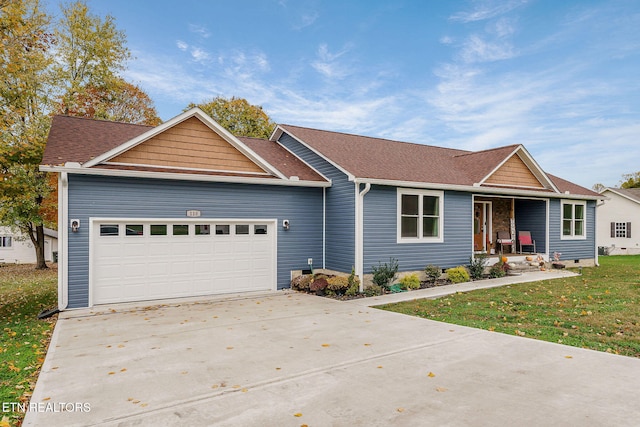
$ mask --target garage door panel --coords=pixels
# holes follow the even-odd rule
[[[252,223],[240,221],[215,224],[215,220],[198,222],[210,226],[211,234],[195,234],[196,230],[203,230],[190,223],[188,235],[173,235],[173,232],[185,232],[185,221],[180,219],[163,222],[159,228],[157,221],[136,219],[124,221],[104,221],[112,228],[117,224],[121,233],[130,224],[143,225],[144,235],[100,235],[100,223],[94,222],[91,253],[92,299],[94,304],[190,296],[196,296],[220,293],[275,289],[275,235],[270,225],[267,234],[255,234],[256,225],[262,226],[269,221]],[[220,230],[226,234],[215,234],[215,230]]]

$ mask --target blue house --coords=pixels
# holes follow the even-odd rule
[[[54,118],[40,170],[58,173],[59,195],[59,309],[78,308],[101,304],[228,293],[287,289],[293,274],[309,267],[348,274],[352,269],[365,280],[373,265],[393,257],[399,260],[400,271],[420,271],[430,264],[445,268],[466,264],[475,253],[531,252],[548,259],[556,252],[574,265],[592,265],[597,262],[595,235],[597,193],[545,173],[521,144],[474,152],[284,125],[279,125],[268,140],[233,136],[196,107],[156,127],[60,116]],[[529,232],[536,247],[517,245],[521,232]],[[498,243],[499,231],[513,242],[505,246]]]

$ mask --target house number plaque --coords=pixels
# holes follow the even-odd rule
[[[199,210],[187,210],[186,212],[186,216],[189,217],[194,217],[194,218],[202,216],[201,215],[201,211]]]

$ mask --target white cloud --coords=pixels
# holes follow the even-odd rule
[[[182,51],[186,51],[188,49],[189,45],[185,42],[181,40],[177,40],[176,42],[176,46]]]
[[[468,63],[481,62],[488,62],[508,59],[513,58],[516,54],[511,43],[505,41],[493,42],[484,41],[479,35],[471,35],[465,42],[460,53],[460,56],[464,62]]]
[[[195,62],[201,63],[208,62],[211,56],[210,55],[207,51],[201,48],[197,47],[193,47],[190,52],[192,57]]]
[[[311,64],[314,69],[325,77],[332,79],[343,79],[352,72],[347,66],[337,61],[351,49],[350,45],[345,46],[342,50],[336,53],[331,53],[327,45],[325,44],[321,44],[318,49],[317,54],[318,59],[312,62]]]
[[[308,12],[310,13],[305,13],[300,17],[300,21],[294,24],[292,27],[295,30],[300,30],[309,26],[313,25],[317,19],[318,19],[319,15],[317,12]]]
[[[502,15],[522,6],[528,2],[528,0],[474,0],[475,7],[470,11],[459,12],[451,16],[450,19],[454,21],[459,21],[465,23],[486,20]]]
[[[209,38],[211,34],[207,28],[201,25],[193,24],[189,24],[188,27],[190,32],[196,34],[201,37],[207,39],[205,38]]]

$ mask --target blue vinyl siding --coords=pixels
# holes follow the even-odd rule
[[[290,136],[284,133],[279,140],[283,146],[328,178],[332,180],[332,186],[326,189],[326,261],[325,268],[345,272],[350,272],[355,262],[355,184],[349,181],[347,175]]]
[[[596,206],[595,201],[587,201],[585,231],[586,229],[586,239],[569,240],[561,238],[562,221],[561,200],[557,199],[553,199],[550,203],[550,241],[549,256],[552,257],[554,252],[560,252],[562,261],[584,259],[591,259],[595,258],[595,242]]]
[[[422,270],[427,265],[431,264],[444,268],[468,264],[472,246],[472,197],[468,193],[444,191],[444,243],[397,243],[397,187],[374,185],[364,198],[364,273],[370,273],[372,266],[377,265],[379,261],[386,262],[392,257],[398,259],[400,271]]]
[[[289,287],[291,270],[307,269],[307,258],[322,259],[322,188],[315,188],[196,182],[69,175],[69,218],[80,219],[82,228],[76,233],[69,233],[69,308],[86,307],[88,303],[89,239],[89,217],[176,218],[185,218],[187,209],[201,210],[202,218],[234,218],[277,219],[277,289]],[[283,219],[290,219],[291,229],[284,231],[281,225]]]
[[[532,238],[536,244],[536,249],[538,253],[546,253],[547,244],[546,239],[546,200],[516,199],[514,200],[515,209],[516,231],[530,231]],[[529,247],[525,247],[529,251]]]

